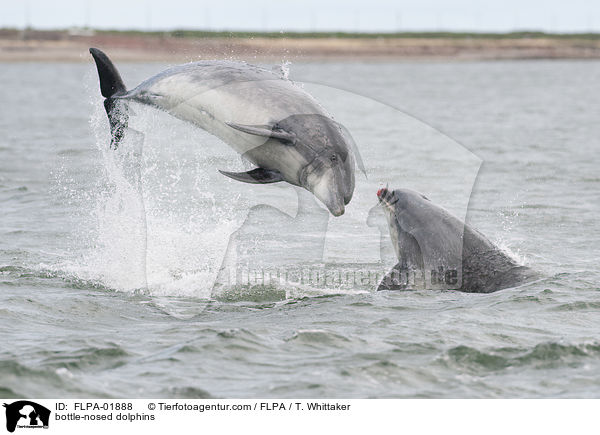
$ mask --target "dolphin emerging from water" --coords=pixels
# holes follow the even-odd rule
[[[410,288],[426,288],[453,289],[475,293],[488,293],[520,284],[538,277],[537,273],[529,268],[519,265],[480,233],[432,202],[420,193],[407,189],[398,189],[393,191],[383,188],[378,191],[377,195],[387,218],[391,237],[399,262],[379,285],[378,290],[394,290]]]
[[[271,71],[241,62],[223,61],[207,61],[190,63],[170,68],[148,79],[132,90],[127,90],[117,70],[108,57],[99,49],[91,48],[90,52],[95,60],[100,80],[101,94],[106,98],[104,104],[110,123],[112,138],[111,147],[116,148],[124,135],[128,121],[126,101],[132,101],[156,107],[178,118],[189,122],[218,137],[258,167],[247,172],[236,173],[221,171],[224,175],[242,182],[261,184],[285,181],[309,190],[336,216],[342,215],[353,194],[355,182],[355,159],[352,139],[346,130],[332,119],[313,97],[284,77]]]

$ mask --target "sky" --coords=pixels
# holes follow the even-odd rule
[[[168,30],[175,29],[277,31],[343,31],[380,32],[403,31],[476,31],[499,32],[519,30],[538,30],[550,32],[600,32],[600,0],[395,0],[347,0],[343,1],[321,0],[117,0],[0,0],[0,27],[22,28],[28,26],[45,29],[89,26],[95,28],[110,29]]]

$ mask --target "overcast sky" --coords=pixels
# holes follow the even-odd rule
[[[554,32],[600,32],[600,0],[478,0],[351,0],[341,1],[319,0],[222,0],[216,1],[164,0],[0,0],[0,27],[62,28],[87,25],[96,28],[156,30],[181,28],[219,30],[318,31],[340,30],[351,31],[416,31],[420,30],[485,31],[540,30]]]

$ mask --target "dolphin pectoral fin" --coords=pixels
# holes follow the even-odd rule
[[[220,173],[235,180],[247,183],[256,184],[265,184],[278,182],[283,180],[282,176],[280,172],[274,170],[270,170],[262,168],[257,168],[246,172],[242,172],[236,173],[219,170]]]
[[[296,136],[284,130],[276,128],[272,128],[268,126],[236,124],[237,123],[226,122],[227,125],[232,128],[245,133],[258,136],[273,138],[293,142]]]

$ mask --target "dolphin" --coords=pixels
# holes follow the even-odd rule
[[[393,290],[415,288],[453,289],[473,293],[488,293],[515,286],[538,277],[537,273],[531,269],[518,264],[480,233],[444,209],[434,204],[426,197],[418,192],[407,189],[390,190],[383,188],[376,192],[387,219],[391,238],[399,261],[380,283],[377,290]]]
[[[312,96],[283,76],[262,68],[241,62],[225,61],[200,61],[172,67],[146,80],[132,90],[127,90],[117,70],[105,53],[95,48],[89,48],[98,69],[101,92],[111,128],[111,147],[116,148],[125,135],[128,119],[128,107],[126,103],[131,101],[152,106],[199,127],[219,138],[258,167],[249,171],[237,173],[225,171],[219,172],[233,179],[247,183],[262,184],[284,181],[304,188],[313,193],[335,217],[342,215],[353,194],[355,183],[355,165],[354,144],[349,133],[328,114]]]

